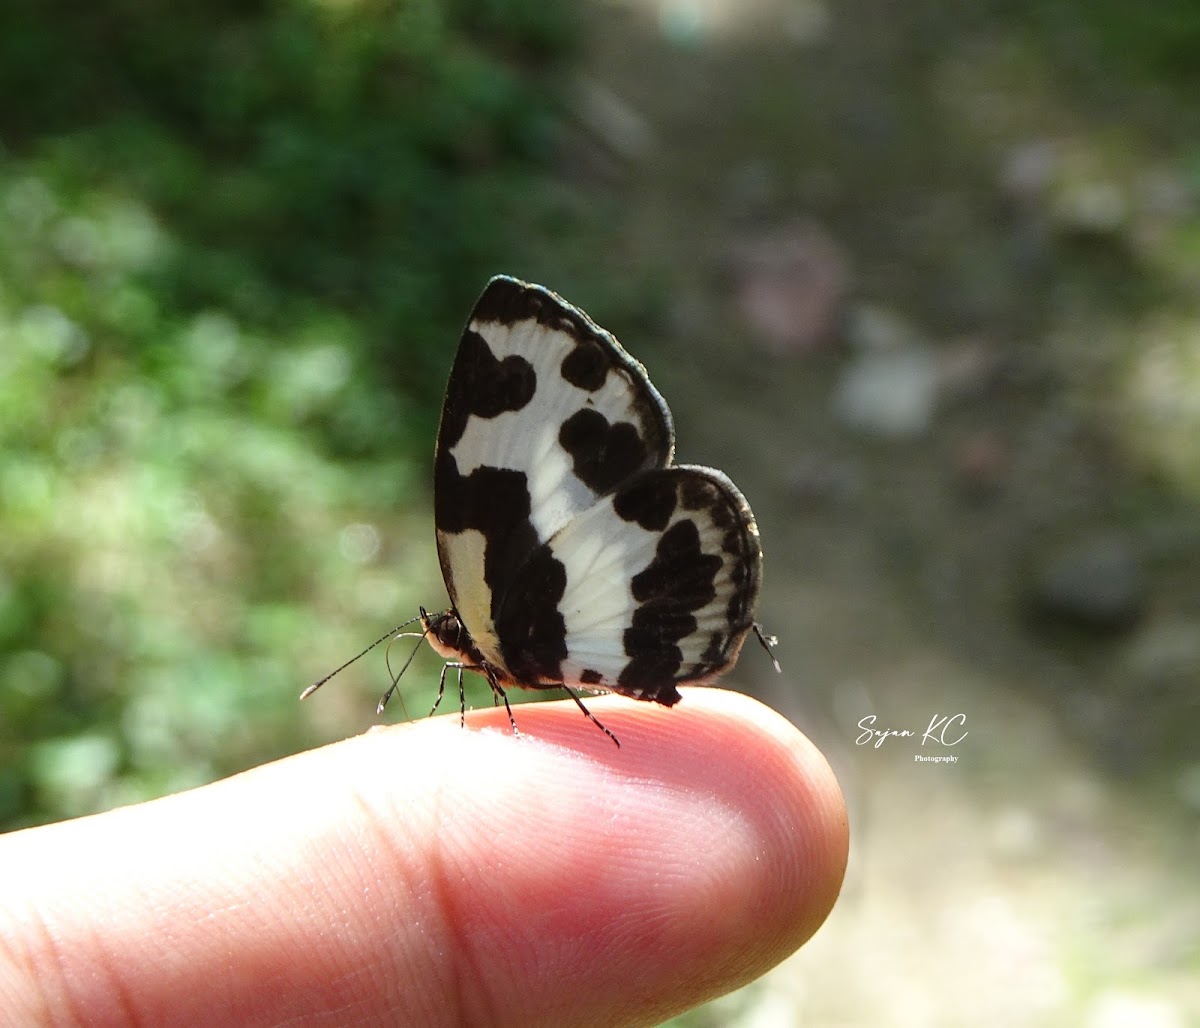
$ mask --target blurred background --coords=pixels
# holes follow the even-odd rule
[[[418,608],[444,604],[430,518],[432,448],[444,382],[468,309],[489,275],[502,271],[547,284],[587,310],[645,363],[676,415],[679,459],[724,468],[754,504],[768,557],[760,617],[780,638],[781,677],[752,645],[728,683],[780,708],[826,750],[850,801],[853,853],[842,900],[814,942],[762,981],[678,1020],[679,1025],[1067,1025],[1174,1028],[1200,1021],[1200,209],[1200,7],[1193,3],[805,0],[303,0],[48,2],[0,6],[0,825],[11,830],[184,789],[369,726],[388,674],[375,653],[300,706],[299,690]],[[420,656],[402,685],[409,712],[429,709],[440,663]],[[960,715],[955,747],[920,741],[931,719]],[[861,722],[916,734],[863,744]]]

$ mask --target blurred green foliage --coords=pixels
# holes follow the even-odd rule
[[[297,692],[330,661],[441,595],[427,512],[428,469],[443,381],[469,304],[489,274],[521,266],[521,214],[554,145],[562,74],[577,31],[570,6],[526,0],[399,0],[85,4],[55,0],[0,7],[0,440],[0,825],[10,827],[69,816],[205,781],[310,742]],[[357,725],[372,714],[356,695]],[[386,684],[375,663],[370,688]]]
[[[1200,6],[1193,0],[1159,0],[1146,4],[1134,4],[1118,0],[1022,0],[997,5],[997,10],[1020,19],[1032,26],[1064,71],[1079,61],[1099,60],[1117,73],[1116,80],[1129,77],[1159,84],[1194,85],[1200,75],[1200,63],[1195,59],[1200,47]]]

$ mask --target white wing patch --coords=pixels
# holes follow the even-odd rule
[[[491,661],[502,660],[497,634],[492,615],[492,593],[479,569],[483,566],[486,557],[487,539],[479,530],[468,529],[455,535],[443,545],[442,534],[438,531],[437,538],[442,555],[444,579],[456,583],[453,601],[463,623],[471,625],[470,634],[482,656]]]

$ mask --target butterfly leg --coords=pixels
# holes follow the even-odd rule
[[[460,700],[460,724],[465,727],[465,693],[463,677],[464,670],[479,670],[474,666],[452,661],[444,664],[440,675],[438,693],[430,713],[430,717],[436,712],[444,696],[445,682],[448,671],[452,669],[456,670],[457,674],[458,692]]]
[[[510,704],[506,692],[490,669],[485,668],[485,673],[493,693],[494,703],[498,699],[503,701],[510,723],[511,728],[514,736],[520,736],[520,732],[516,724]]]
[[[574,701],[586,717],[602,731],[620,748],[620,743],[617,737],[592,714],[584,704],[576,692],[564,684],[560,685]]]
[[[448,662],[444,664],[440,675],[437,695],[434,703],[431,709],[429,716],[433,716],[443,699],[444,693],[446,675],[448,670],[457,665]]]

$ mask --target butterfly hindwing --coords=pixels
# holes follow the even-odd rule
[[[733,665],[750,626],[760,580],[761,554],[757,530],[745,500],[725,475],[707,468],[677,466],[643,472],[566,527],[551,540],[550,549],[566,570],[566,586],[560,603],[569,647],[561,667],[561,679],[570,684],[617,692],[670,705],[678,700],[677,683],[710,681]]]
[[[679,682],[711,680],[732,665],[750,628],[761,576],[761,552],[754,518],[741,494],[722,473],[705,468],[672,465],[673,427],[670,412],[641,367],[614,339],[579,310],[546,289],[501,276],[490,281],[472,313],[451,372],[435,456],[435,516],[439,555],[453,611],[472,645],[458,647],[465,660],[499,683],[538,688],[566,684],[674,703]],[[443,652],[457,648],[440,639]]]

